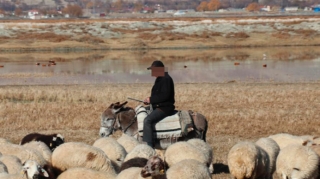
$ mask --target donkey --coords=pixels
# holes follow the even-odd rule
[[[125,107],[127,101],[121,104],[119,103],[121,102],[113,103],[102,113],[101,118],[101,125],[99,133],[100,137],[107,137],[117,130],[120,130],[127,135],[135,137],[138,141],[142,142],[142,136],[139,135],[137,118],[136,113],[134,109],[130,107]],[[178,141],[184,141],[188,140],[192,138],[199,138],[206,141],[206,134],[208,126],[207,120],[202,114],[198,113],[193,113],[192,111],[188,111],[190,112],[193,123],[193,130],[189,131],[186,135],[179,137],[171,137],[159,139],[155,139],[155,148],[160,149],[166,149],[170,145]]]

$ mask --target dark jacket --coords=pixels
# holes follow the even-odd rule
[[[168,73],[169,72],[165,72],[165,75],[162,77],[157,77],[151,91],[150,103],[152,104],[153,109],[159,108],[160,109],[166,113],[168,115],[169,115],[173,114],[175,107],[174,105],[175,101],[175,97],[174,83],[171,77]]]

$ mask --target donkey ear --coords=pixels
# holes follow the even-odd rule
[[[120,104],[121,108],[122,107],[128,103],[126,100],[124,103]]]
[[[114,104],[113,102],[108,108],[113,108]]]

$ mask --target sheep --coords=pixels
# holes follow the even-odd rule
[[[305,137],[295,136],[290,134],[284,133],[278,133],[280,134],[270,135],[269,138],[271,138],[279,145],[280,149],[280,150],[287,146],[287,145],[294,144],[305,145],[309,146],[313,144],[312,140],[308,139],[308,137],[304,136]]]
[[[193,139],[191,139],[187,141],[187,142],[191,144],[199,150],[202,151],[202,152],[208,160],[207,159],[207,163],[211,166],[209,168],[211,173],[213,173],[214,172],[213,163],[212,164],[213,158],[213,150],[211,146],[203,140],[195,138]]]
[[[102,178],[109,179],[115,179],[116,177],[116,175],[111,173],[98,171],[91,169],[87,168],[75,167],[76,168],[71,168],[65,171],[59,175],[57,179],[78,179],[82,178],[93,179],[104,179]]]
[[[3,155],[1,156],[0,157],[0,162],[1,162],[6,165],[8,171],[6,171],[10,174],[15,174],[20,172],[22,168],[22,164],[20,159],[18,157],[11,155]]]
[[[317,178],[319,170],[318,167],[319,161],[319,157],[316,152],[311,149],[311,148],[306,146],[302,146],[298,144],[292,144],[280,150],[276,163],[276,172],[279,177],[283,178],[306,179],[313,179]]]
[[[124,160],[124,162],[128,161],[129,160],[137,157],[149,159],[152,156],[156,155],[156,151],[151,147],[145,144],[140,144],[136,146],[132,151],[127,154]]]
[[[255,142],[255,144],[262,148],[268,155],[269,161],[269,178],[271,178],[271,177],[274,172],[276,168],[276,160],[278,155],[280,151],[280,147],[279,146],[273,139],[269,138],[260,138],[259,140]]]
[[[70,168],[77,167],[83,167],[93,169],[99,171],[103,171],[108,172],[115,175],[115,171],[110,159],[107,156],[101,149],[79,142],[68,142],[63,144],[62,144],[56,148],[52,154],[52,165],[55,171],[55,174],[58,175],[62,172]]]
[[[177,163],[185,159],[193,159],[197,160],[205,165],[209,166],[208,159],[209,161],[208,155],[205,155],[203,152],[193,145],[189,143],[184,141],[179,141],[181,142],[177,142],[169,146],[165,152],[165,160],[168,166],[170,167],[176,163]]]
[[[228,154],[227,161],[229,167],[230,173],[231,174],[233,178],[240,179],[249,178],[251,179],[266,178],[270,177],[269,165],[269,161],[268,154],[260,147],[252,142],[244,141],[238,143],[232,147]]]
[[[172,166],[165,172],[165,170],[167,167],[161,158],[157,156],[152,156],[148,161],[146,165],[141,171],[140,175],[145,178],[146,177],[158,178],[171,179],[211,179],[211,175],[209,170],[207,166],[200,162],[194,159],[186,159],[181,161],[177,163]]]
[[[127,153],[123,146],[119,144],[116,140],[110,137],[105,137],[99,139],[94,142],[93,146],[99,148],[105,152],[105,153],[111,161],[116,171],[119,171],[119,169]]]
[[[11,143],[10,141],[4,138],[0,138],[0,144]]]
[[[17,157],[21,160],[22,163],[26,162],[28,160],[34,160],[40,164],[42,166],[46,164],[47,164],[47,162],[41,154],[37,151],[33,149],[23,147],[23,146],[15,144],[7,143],[1,143],[0,146],[0,151],[2,154],[9,155],[13,155]]]
[[[48,146],[44,143],[40,141],[33,141],[26,143],[22,145],[24,147],[29,149],[33,149],[39,152],[48,163],[51,163],[51,160],[52,152]]]
[[[209,170],[207,166],[200,162],[196,160],[192,159],[185,159],[187,160],[183,160],[175,164],[167,170],[166,174],[166,178],[169,179],[211,179],[211,175]]]
[[[0,179],[32,179],[36,178],[41,179],[47,178],[45,179],[50,179],[52,178],[48,176],[50,175],[35,161],[31,160],[27,160],[23,165],[22,170],[23,174],[21,173],[11,174],[5,173],[1,173],[0,175]]]
[[[124,147],[127,153],[131,152],[132,149],[136,147],[136,146],[140,144],[138,140],[135,138],[124,133],[123,133],[121,137],[117,139],[117,142]]]
[[[22,145],[29,142],[34,141],[41,141],[45,143],[50,149],[52,152],[53,150],[54,152],[55,148],[64,143],[64,137],[60,134],[48,134],[50,135],[36,133],[33,133],[29,134],[24,137],[23,138],[20,143],[20,145]]]
[[[0,161],[0,173],[8,173],[8,171],[7,167],[4,163]]]
[[[122,163],[122,164],[119,170],[119,173],[124,170],[131,167],[137,167],[141,168],[145,166],[147,164],[148,160],[149,159],[144,158],[137,157],[130,159],[127,161]]]
[[[126,169],[122,171],[117,175],[116,179],[145,179],[143,178],[151,179],[151,177],[143,177],[140,175],[141,171],[141,168],[137,167],[133,167]]]

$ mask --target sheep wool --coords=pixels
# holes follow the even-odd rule
[[[1,162],[6,165],[8,171],[6,171],[10,174],[15,174],[20,172],[22,168],[22,164],[20,159],[18,157],[11,155],[3,155],[1,156],[0,157],[0,162]]]
[[[17,157],[21,160],[21,163],[23,163],[27,161],[28,160],[32,160],[36,161],[39,165],[43,166],[48,163],[47,162],[41,154],[37,151],[33,149],[27,148],[24,147],[16,144],[6,143],[1,143],[0,146],[0,151],[2,154],[9,155],[13,155]]]
[[[269,138],[271,138],[279,145],[280,149],[280,150],[287,146],[287,145],[294,144],[302,145],[306,145],[310,146],[313,142],[306,137],[295,136],[290,134],[284,133],[280,133],[278,134],[277,134],[269,136]]]
[[[135,138],[124,133],[123,133],[121,137],[117,139],[117,142],[124,147],[127,153],[131,152],[133,149],[134,148],[138,145],[140,144],[138,140]]]
[[[152,148],[149,146],[145,144],[141,144],[137,145],[131,152],[129,152],[125,158],[124,162],[128,161],[129,160],[137,157],[141,158],[145,158],[148,159],[153,156],[156,155],[156,151]]]
[[[196,160],[192,159],[187,159],[179,162],[170,167],[166,173],[166,175],[167,179],[211,179],[211,175],[209,170],[207,166],[206,166],[202,163]]]
[[[194,159],[204,164],[205,165],[209,166],[207,162],[210,159],[204,153],[193,145],[189,143],[184,141],[180,141],[169,146],[165,152],[165,160],[169,167],[183,160],[188,159]]]
[[[194,138],[195,139],[191,139],[187,141],[187,142],[191,144],[199,150],[202,151],[202,152],[206,157],[208,159],[207,164],[211,166],[212,166],[212,170],[211,173],[213,173],[213,168],[212,164],[213,156],[213,150],[211,146],[207,143],[204,141],[200,139]]]
[[[48,163],[51,163],[52,152],[50,148],[43,142],[39,141],[31,141],[31,142],[23,144],[22,146],[29,149],[33,149],[39,152]]]
[[[116,177],[116,175],[111,173],[98,171],[91,169],[87,168],[75,167],[76,168],[71,168],[65,171],[59,175],[57,179],[82,179],[80,178],[87,179],[115,179]]]
[[[126,169],[120,172],[116,178],[117,179],[151,179],[151,177],[144,178],[140,175],[141,169],[142,168],[136,167],[133,167]]]
[[[229,167],[230,173],[234,178],[241,179],[248,178],[252,179],[267,178],[269,175],[269,161],[268,154],[261,148],[255,144],[251,142],[245,141],[238,143],[232,147],[228,154],[227,162]]]
[[[56,148],[52,154],[52,165],[56,172],[62,172],[70,168],[76,167],[80,167],[89,168],[94,170],[108,172],[115,175],[115,171],[111,163],[111,161],[107,156],[101,149],[79,142],[68,142],[60,145]]]
[[[273,139],[269,138],[260,138],[259,140],[255,142],[255,144],[262,148],[268,155],[270,161],[269,164],[269,177],[267,178],[270,178],[275,171],[276,167],[276,160],[278,155],[280,151],[280,147],[278,145]]]
[[[8,170],[6,166],[3,162],[0,161],[0,173],[8,173]]]
[[[105,153],[112,162],[114,164],[114,168],[118,171],[125,158],[127,154],[127,153],[123,146],[118,143],[114,138],[108,137],[103,137],[105,138],[100,138],[94,142],[93,146],[99,148],[105,152]]]
[[[319,157],[316,152],[309,147],[296,144],[292,144],[280,150],[276,163],[276,172],[279,177],[283,178],[306,179],[317,179],[319,170],[318,172]]]

